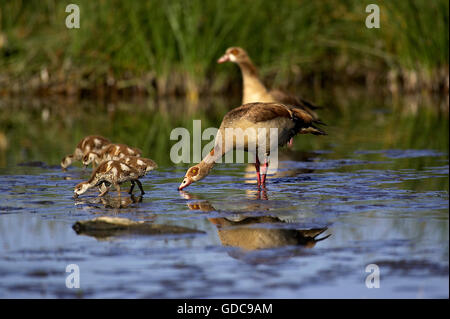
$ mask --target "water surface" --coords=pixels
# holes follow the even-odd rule
[[[192,119],[201,119],[204,128],[219,125],[221,116],[232,106],[222,100],[202,101],[200,107],[190,107],[187,103],[139,101],[108,104],[91,101],[73,102],[24,100],[0,104],[0,137],[7,141],[0,152],[0,297],[5,298],[232,298],[448,298],[448,212],[449,167],[448,160],[448,114],[442,113],[434,101],[369,97],[362,93],[355,95],[344,92],[321,102],[333,106],[321,112],[329,133],[327,137],[301,136],[296,139],[294,148],[280,152],[280,169],[276,175],[270,176],[266,190],[257,190],[253,166],[242,164],[219,164],[206,179],[179,192],[177,188],[188,165],[171,163],[168,154],[173,141],[168,138],[171,129],[180,125],[192,129]],[[94,190],[75,200],[71,197],[74,185],[90,176],[88,171],[75,164],[65,173],[58,166],[59,160],[72,150],[81,136],[96,133],[142,148],[145,155],[156,160],[161,167],[142,180],[146,193],[143,198],[123,196],[119,201],[114,191],[100,200]],[[159,234],[120,231],[77,233],[72,227],[77,221],[93,219],[100,216],[121,217],[158,226]],[[67,264],[76,264],[80,267],[81,289],[66,289]],[[380,270],[380,288],[367,289],[365,268],[370,264],[377,264]]]

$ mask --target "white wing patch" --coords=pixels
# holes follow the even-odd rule
[[[129,171],[130,169],[128,166],[122,163],[120,163],[120,165],[121,169],[125,171]]]

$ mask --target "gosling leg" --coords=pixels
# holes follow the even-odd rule
[[[117,182],[116,187],[116,189],[118,193],[118,197],[120,198],[121,197],[121,193],[120,190],[121,192],[120,186]]]
[[[133,190],[135,186],[135,184],[133,180],[131,180],[131,185],[130,189],[128,193],[131,194],[132,194]]]
[[[144,195],[145,193],[143,189],[142,184],[139,180],[135,180],[136,184],[137,183],[139,188],[141,192],[141,195]]]
[[[109,190],[109,189],[104,183],[99,187],[99,191],[101,191],[101,193],[97,196],[99,197],[103,197]]]

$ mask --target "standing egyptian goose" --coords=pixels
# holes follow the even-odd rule
[[[142,194],[144,193],[142,185],[138,179],[140,174],[139,171],[122,162],[111,160],[103,162],[96,168],[88,181],[82,182],[77,185],[74,190],[74,198],[76,198],[91,188],[98,186],[104,186],[101,193],[97,196],[101,197],[106,194],[111,186],[115,186],[120,198],[120,184],[128,181],[137,183],[140,189]],[[103,184],[107,184],[109,186],[101,185]]]
[[[225,154],[234,149],[240,149],[245,151],[254,153],[256,161],[255,164],[258,186],[263,186],[265,183],[271,146],[284,146],[295,134],[305,134],[309,133],[317,135],[323,135],[327,134],[314,125],[316,122],[310,114],[301,109],[294,108],[278,103],[249,103],[233,109],[226,114],[223,119],[215,139],[215,148],[198,164],[189,168],[183,180],[178,189],[182,190],[193,182],[198,181],[207,176],[214,165]],[[265,136],[257,135],[249,135],[241,139],[235,138],[226,132],[226,129],[235,129],[244,131],[249,128],[259,132],[258,129],[265,129]],[[265,149],[258,149],[258,139],[266,138]],[[265,156],[262,167],[262,178],[260,172],[260,159],[258,155],[263,152]],[[274,141],[272,133],[275,127],[278,139]]]
[[[93,163],[93,168],[99,164],[103,161],[110,160],[116,160],[122,158],[126,156],[138,156],[138,157],[142,154],[142,150],[123,144],[109,144],[100,151],[98,152],[90,152],[84,155],[82,161],[83,165],[87,166],[91,163]]]
[[[231,47],[226,50],[224,55],[218,59],[217,63],[223,63],[229,61],[237,64],[240,68],[243,80],[243,93],[242,104],[257,102],[277,102],[294,106],[307,112],[312,116],[314,120],[318,120],[318,115],[313,111],[319,107],[310,102],[278,90],[268,90],[262,82],[259,77],[257,69],[252,62],[245,50],[239,47]]]
[[[81,161],[84,155],[90,152],[100,152],[103,148],[111,143],[107,138],[97,135],[90,135],[92,136],[87,136],[82,139],[77,145],[73,153],[64,157],[61,162],[61,166],[64,171],[69,165],[71,165],[73,161]]]

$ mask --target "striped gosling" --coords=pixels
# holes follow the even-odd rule
[[[98,165],[103,161],[110,160],[116,160],[126,156],[135,156],[139,157],[142,153],[142,151],[136,148],[131,147],[124,144],[110,144],[101,151],[99,152],[90,152],[84,155],[82,161],[83,165],[87,166],[92,163],[94,169]]]
[[[137,183],[141,191],[141,194],[144,194],[142,185],[138,179],[140,176],[140,172],[134,168],[124,163],[113,160],[109,160],[103,162],[96,168],[88,181],[82,182],[77,185],[74,190],[74,198],[76,198],[80,195],[85,193],[89,189],[103,184],[101,193],[97,196],[101,197],[106,194],[111,186],[115,187],[120,198],[120,184],[130,181],[132,184]]]

